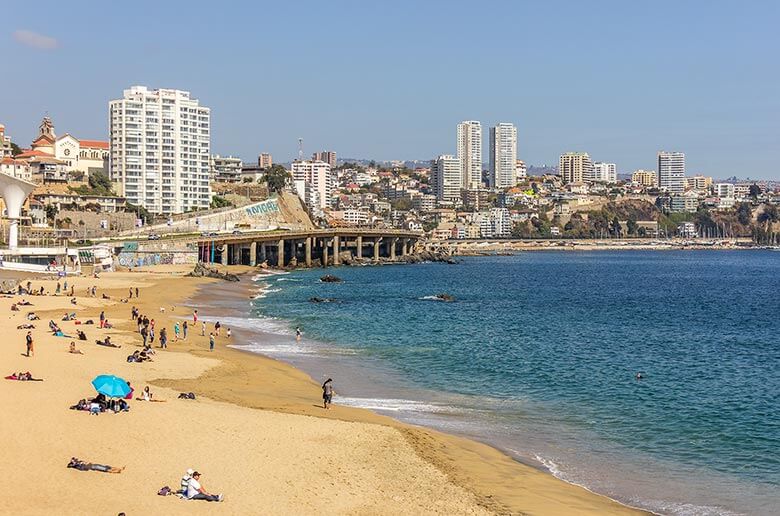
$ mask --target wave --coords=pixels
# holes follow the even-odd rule
[[[302,280],[298,278],[283,278],[285,277],[276,279],[277,282],[285,281],[294,282],[301,282]]]
[[[380,411],[399,412],[440,413],[461,413],[466,411],[467,409],[445,405],[405,399],[371,398],[343,397],[338,396],[336,399],[337,403],[354,407]]]
[[[218,319],[224,328],[230,327],[244,329],[266,333],[288,336],[294,335],[294,331],[289,328],[284,320],[268,317],[257,316],[249,318],[237,317],[203,317],[202,319],[208,322],[216,322]]]
[[[320,350],[316,348],[296,342],[288,344],[276,343],[256,343],[236,345],[230,345],[229,347],[254,353],[270,356],[310,355],[319,354]]]

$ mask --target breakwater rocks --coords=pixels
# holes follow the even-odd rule
[[[216,269],[212,269],[207,267],[201,263],[197,263],[193,271],[188,274],[188,276],[195,277],[207,277],[220,279],[228,281],[236,282],[240,281],[239,277],[234,274],[221,272]]]

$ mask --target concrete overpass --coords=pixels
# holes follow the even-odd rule
[[[294,264],[310,267],[317,263],[322,266],[341,264],[344,259],[365,259],[376,262],[382,259],[393,261],[412,253],[416,245],[423,237],[422,233],[409,231],[377,229],[347,228],[331,228],[265,233],[218,234],[212,237],[202,237],[198,239],[199,260],[204,262],[219,263],[225,265],[247,265],[254,266],[264,262],[277,267],[284,267]]]

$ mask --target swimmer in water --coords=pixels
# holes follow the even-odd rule
[[[640,380],[644,379],[644,376],[642,372],[637,372],[635,376],[636,380]]]

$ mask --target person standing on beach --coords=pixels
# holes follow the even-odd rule
[[[193,313],[193,324],[196,324],[198,320],[198,311],[196,308]]]
[[[215,342],[215,337],[213,332],[212,331],[209,335],[209,350],[212,351],[214,350]]]
[[[132,287],[130,288],[129,289],[129,298],[127,299],[132,299],[133,297],[133,291]]]
[[[104,311],[101,311],[99,317],[99,326],[100,328],[104,328],[105,320],[105,315]]]
[[[218,320],[215,324],[215,330],[216,336],[219,336],[220,334],[221,324]]]
[[[70,297],[73,297],[74,295],[74,285],[71,285],[70,290]]]
[[[302,336],[302,332],[300,328],[301,327],[296,327],[296,341],[300,341]]]
[[[26,337],[26,351],[27,349],[26,355],[27,357],[34,356],[34,344],[33,339],[31,333],[31,331],[28,331]]]
[[[159,339],[160,341],[160,347],[164,349],[167,349],[167,332],[166,328],[163,327],[160,331]]]
[[[143,341],[143,346],[146,347],[149,333],[147,327],[145,326],[141,328],[141,334]]]
[[[183,323],[182,329],[183,333],[183,339],[185,340],[187,339],[188,327],[188,321],[185,320]]]
[[[180,331],[180,327],[178,322],[177,321],[174,325],[174,342],[177,342],[179,339]]]
[[[332,383],[332,379],[328,378],[322,385],[323,395],[322,393],[323,401],[323,409],[329,409],[332,401],[333,391]]]
[[[139,296],[139,291],[138,287],[135,287],[135,295],[137,299]]]

